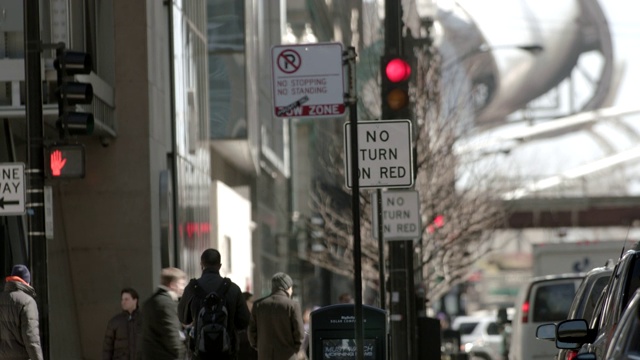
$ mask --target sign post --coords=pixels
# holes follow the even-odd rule
[[[274,111],[275,116],[284,118],[295,117],[299,118],[306,117],[338,117],[344,114],[346,109],[344,98],[345,92],[343,69],[343,54],[342,43],[321,43],[315,44],[281,45],[272,47],[272,76]]]
[[[25,183],[25,163],[2,163],[0,166],[0,216],[17,215],[23,215],[25,211],[26,190]]]

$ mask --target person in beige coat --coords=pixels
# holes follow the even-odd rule
[[[287,274],[279,272],[272,276],[272,291],[270,295],[254,302],[248,333],[250,344],[258,350],[258,360],[295,360],[300,349],[304,335],[304,330],[300,305],[295,301],[291,299],[293,281]]]

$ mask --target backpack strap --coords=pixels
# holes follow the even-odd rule
[[[231,283],[231,281],[229,278],[225,277],[222,283],[216,292],[216,294],[217,292],[222,299],[226,294],[227,293]]]
[[[192,278],[187,286],[187,287],[191,285],[193,287],[195,295],[199,297],[203,297],[206,296],[206,293],[205,293],[203,288],[198,283],[196,278]]]
[[[206,299],[213,299],[214,302],[222,301],[223,303],[225,300],[225,296],[230,286],[231,282],[229,278],[223,278],[223,280],[219,287],[214,291],[206,295]]]

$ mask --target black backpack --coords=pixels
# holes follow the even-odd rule
[[[228,314],[225,297],[231,282],[229,278],[224,278],[222,283],[217,290],[207,294],[195,281],[195,292],[202,302],[202,305],[197,315],[193,329],[193,351],[196,356],[200,358],[213,358],[220,355],[229,354],[232,348],[231,339],[227,329],[228,319]]]

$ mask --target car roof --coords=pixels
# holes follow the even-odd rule
[[[567,274],[562,274],[548,275],[535,277],[531,279],[530,283],[542,282],[547,281],[560,280],[564,280],[566,279],[571,280],[580,279],[584,278],[586,274],[584,273],[565,273]]]
[[[463,316],[458,316],[453,320],[452,324],[452,328],[454,328],[454,329],[458,326],[463,323],[470,323],[474,322],[478,323],[485,322],[495,322],[496,320],[496,316],[488,316],[468,315],[461,315]]]

